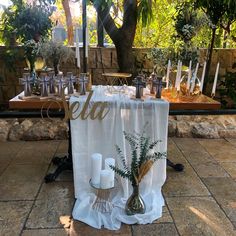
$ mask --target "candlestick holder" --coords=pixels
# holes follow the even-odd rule
[[[96,198],[92,206],[93,209],[99,212],[104,213],[110,213],[114,207],[114,206],[110,200],[109,201],[111,191],[116,187],[114,187],[106,189],[101,189],[100,186],[94,185],[92,184],[91,179],[90,179],[89,183],[92,188],[96,191]]]

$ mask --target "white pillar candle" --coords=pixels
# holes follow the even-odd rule
[[[93,155],[92,153],[91,160],[91,181],[93,185],[100,185],[100,174],[102,167],[102,155],[98,153],[94,153]]]
[[[112,178],[112,172],[109,170],[101,170],[100,173],[100,187],[103,189],[108,189],[113,187],[114,186],[114,182]]]
[[[175,88],[177,88],[178,82],[179,72],[180,60],[178,60],[177,70],[175,84]]]
[[[202,75],[201,82],[200,90],[202,93],[204,82],[205,77],[206,65],[206,60],[204,63]]]
[[[212,96],[214,96],[215,95],[217,82],[219,70],[219,66],[220,66],[219,62],[218,62],[216,70],[215,75],[213,86],[212,91]]]
[[[198,67],[199,69],[199,63],[197,63],[195,71],[193,77],[191,86],[190,93],[194,93],[193,92],[195,86],[195,82],[197,77]]]
[[[191,59],[189,63],[188,74],[187,86],[187,90],[189,90],[190,86],[190,82],[192,74],[192,61]]]
[[[169,86],[169,77],[171,65],[171,61],[169,59],[168,61],[167,71],[166,80],[166,88],[170,87]]]
[[[114,187],[115,172],[110,168],[111,164],[113,166],[115,166],[115,159],[113,158],[106,158],[105,161],[105,168],[106,170],[110,170],[112,173],[112,180],[113,184],[112,182],[112,187]]]

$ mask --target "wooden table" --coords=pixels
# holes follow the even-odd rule
[[[170,102],[170,110],[215,110],[220,109],[221,105],[218,101],[216,101],[211,98],[204,95],[200,95],[199,99],[194,100],[190,101],[191,100],[172,99],[164,97],[161,97],[164,99]],[[24,100],[23,100],[18,97],[23,95],[23,91],[22,93],[16,96],[9,101],[9,108],[12,109],[39,109],[46,108],[51,104],[50,109],[58,109],[63,108],[63,104],[61,100],[56,100],[56,102],[50,103],[52,102],[50,100],[42,99],[33,99],[35,98]]]
[[[202,95],[201,100],[205,102],[182,101],[177,99],[171,100],[165,99],[170,102],[170,110],[212,110],[220,108],[220,103],[206,96]],[[69,127],[69,135],[68,156],[61,159],[56,157],[53,159],[58,165],[58,167],[54,173],[51,173],[45,176],[45,182],[51,182],[55,180],[60,173],[64,170],[72,170],[72,158],[71,145],[71,141],[70,124]],[[41,110],[48,102],[47,100],[43,99],[33,99],[23,100],[19,98],[19,95],[17,95],[9,101],[9,108],[12,109],[39,109]],[[182,164],[175,164],[168,159],[167,160],[167,164],[171,167],[178,171],[182,171],[184,168]],[[63,105],[62,101],[57,101],[57,103],[52,103],[51,109],[58,109],[62,108],[63,110]],[[22,97],[23,92],[20,94]]]

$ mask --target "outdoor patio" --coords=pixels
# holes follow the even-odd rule
[[[152,224],[146,225],[123,225],[119,231],[98,230],[71,219],[71,213],[74,202],[73,183],[73,177],[71,172],[67,172],[59,176],[56,182],[45,184],[44,179],[45,174],[52,171],[54,167],[50,163],[53,156],[57,155],[62,156],[67,152],[67,141],[10,142],[0,142],[0,235],[8,236],[17,235],[31,236],[38,235],[68,235],[90,236],[99,235],[108,236],[113,235],[132,236],[162,235],[166,236],[183,235],[236,235],[236,139],[215,139],[169,138],[168,157],[173,161],[183,163],[186,169],[182,172],[176,172],[168,168],[167,173],[167,180],[163,189],[166,202],[162,218]]]

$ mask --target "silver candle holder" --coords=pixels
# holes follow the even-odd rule
[[[92,209],[99,212],[104,213],[110,213],[114,207],[114,206],[110,200],[110,195],[111,191],[116,187],[114,187],[107,189],[103,189],[99,187],[101,186],[94,185],[92,184],[91,179],[90,179],[89,183],[92,188],[96,191],[96,198],[94,202],[93,201]]]

